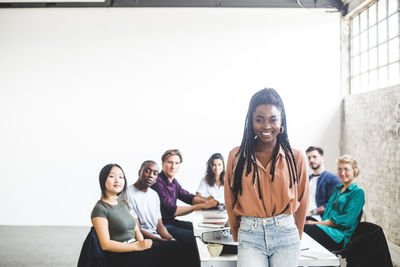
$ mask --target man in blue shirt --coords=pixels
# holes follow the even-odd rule
[[[316,220],[320,221],[321,217],[324,213],[327,203],[336,185],[340,184],[338,177],[332,173],[326,171],[323,163],[324,159],[324,152],[322,148],[318,147],[310,146],[306,151],[306,153],[310,168],[314,171],[309,176],[310,195],[309,208],[307,215],[307,220]]]

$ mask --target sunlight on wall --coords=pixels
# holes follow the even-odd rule
[[[176,8],[69,9],[22,9],[0,10],[0,122],[0,182],[0,203],[10,203],[0,206],[0,224],[21,225],[90,225],[90,212],[99,195],[98,173],[103,165],[112,162],[122,164],[131,185],[136,179],[140,163],[148,158],[160,162],[161,155],[166,149],[179,148],[183,153],[184,159],[178,179],[183,186],[194,192],[205,170],[205,162],[212,153],[221,152],[226,157],[230,149],[240,144],[249,99],[257,91],[265,87],[274,87],[282,95],[287,111],[289,136],[293,147],[304,150],[310,145],[322,145],[327,152],[327,168],[333,170],[334,160],[338,156],[340,91],[339,84],[339,14],[303,10],[277,9],[248,9]]]

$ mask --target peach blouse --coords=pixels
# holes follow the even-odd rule
[[[234,195],[232,186],[234,165],[235,157],[240,147],[235,147],[229,154],[226,170],[225,191],[225,205],[229,218],[233,239],[237,242],[238,229],[240,225],[240,216],[249,216],[262,218],[276,216],[280,214],[294,214],[295,218],[295,222],[301,239],[304,226],[309,197],[309,191],[308,178],[306,172],[305,156],[298,150],[292,149],[296,163],[298,176],[299,180],[298,184],[292,184],[292,188],[289,188],[290,182],[290,175],[282,146],[277,154],[274,181],[271,182],[272,175],[270,173],[272,160],[265,168],[257,159],[257,162],[262,199],[259,198],[257,184],[253,185],[253,178],[254,166],[247,177],[244,172],[242,179],[242,194],[238,193],[237,196]]]

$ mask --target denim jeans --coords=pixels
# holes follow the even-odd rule
[[[254,267],[297,267],[299,262],[300,254],[300,242],[298,230],[295,224],[293,214],[282,214],[274,217],[262,218],[242,216],[238,234],[238,262],[237,267],[245,267],[249,266]]]

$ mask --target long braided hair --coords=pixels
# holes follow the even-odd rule
[[[244,171],[247,176],[251,171],[254,166],[253,179],[253,185],[257,185],[260,199],[262,199],[258,170],[256,162],[255,146],[256,142],[256,135],[253,130],[253,113],[258,106],[264,104],[270,104],[275,106],[281,112],[281,120],[284,131],[277,136],[277,143],[273,153],[270,173],[272,177],[271,181],[274,182],[276,158],[279,151],[279,147],[282,146],[285,154],[289,173],[290,189],[297,182],[298,184],[298,177],[296,163],[288,138],[284,105],[281,98],[275,90],[271,88],[266,88],[259,91],[251,98],[248,111],[245,122],[243,138],[238,153],[236,154],[232,185],[234,194],[237,195],[238,193],[242,194],[242,178]]]

